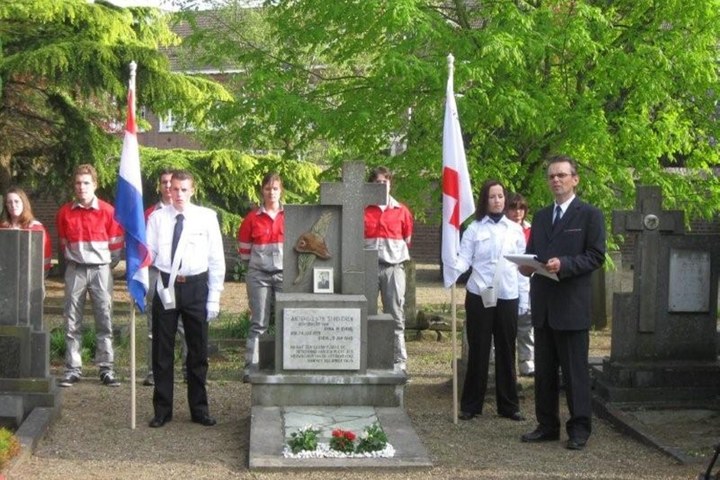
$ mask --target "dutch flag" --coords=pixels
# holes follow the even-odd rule
[[[122,226],[125,232],[126,262],[126,271],[128,290],[142,313],[145,309],[145,299],[148,288],[148,268],[152,262],[146,240],[146,229],[144,216],[141,174],[135,112],[135,74],[136,64],[132,61],[127,104],[127,118],[117,186],[115,212],[115,218]]]

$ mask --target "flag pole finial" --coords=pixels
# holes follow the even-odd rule
[[[130,70],[129,87],[131,90],[135,90],[136,76],[137,64],[135,61],[131,61],[129,65]]]

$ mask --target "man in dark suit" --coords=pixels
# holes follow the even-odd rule
[[[566,445],[569,450],[580,450],[584,448],[591,432],[591,397],[588,359],[589,341],[589,328],[591,324],[591,273],[603,264],[605,257],[605,225],[602,211],[575,197],[575,189],[579,181],[576,162],[568,156],[557,156],[550,159],[547,170],[548,183],[555,199],[553,204],[538,211],[534,217],[526,253],[535,255],[538,260],[545,263],[545,268],[559,277],[558,282],[540,274],[532,276],[530,292],[533,327],[535,331],[535,406],[538,425],[535,430],[522,436],[522,442],[537,442],[558,440],[560,436],[559,393],[559,366],[562,372],[570,418],[566,424],[568,439]],[[521,272],[526,275],[532,274],[533,268],[521,267]]]

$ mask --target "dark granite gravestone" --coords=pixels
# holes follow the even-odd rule
[[[49,335],[43,324],[44,277],[43,272],[43,233],[24,230],[0,230],[0,286],[0,382],[0,424],[14,428],[18,427],[34,410],[43,411],[41,417],[55,417],[59,411],[60,403],[59,392],[49,371]]]
[[[367,407],[371,418],[380,423],[391,443],[404,446],[397,450],[397,458],[378,463],[349,463],[345,460],[323,459],[314,466],[328,468],[429,466],[430,462],[402,407],[406,373],[393,370],[394,322],[390,315],[377,313],[378,281],[378,251],[364,249],[364,209],[366,205],[387,203],[386,185],[365,182],[365,166],[361,163],[348,163],[343,166],[343,182],[321,184],[320,205],[285,205],[285,231],[283,277],[283,292],[276,295],[275,312],[276,337],[261,338],[260,359],[258,366],[251,369],[248,376],[252,387],[249,468],[307,468],[307,463],[294,459],[284,460],[279,453],[289,434],[286,427],[290,414],[297,408],[314,412],[329,408],[333,412],[330,419],[316,413],[300,423],[326,422],[330,425],[352,415],[350,410]],[[320,280],[330,272],[332,280],[330,289]]]
[[[347,163],[343,169],[343,183],[322,183],[319,205],[285,205],[284,291],[276,296],[276,335],[271,342],[266,338],[261,348],[259,368],[248,375],[253,386],[253,404],[263,405],[274,404],[294,405],[315,404],[319,401],[335,405],[380,402],[387,406],[402,405],[402,388],[406,376],[393,372],[394,325],[390,315],[377,314],[377,251],[364,249],[364,207],[369,204],[383,204],[387,201],[385,185],[365,182],[365,167],[363,163]],[[316,293],[313,271],[318,268],[332,271],[333,293]],[[313,244],[300,250],[319,250],[321,255],[297,250],[300,238],[312,238]],[[353,356],[354,363],[347,362],[348,356]]]
[[[632,293],[614,293],[611,354],[595,372],[595,390],[602,402],[645,402],[700,401],[720,396],[720,365],[717,359],[716,331],[717,319],[718,273],[720,269],[720,245],[716,235],[694,235],[685,233],[683,214],[678,211],[663,211],[661,190],[657,187],[638,187],[635,211],[613,213],[613,232],[619,234],[633,233],[637,235],[634,263],[634,284]]]

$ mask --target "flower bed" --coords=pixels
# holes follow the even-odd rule
[[[284,458],[390,458],[394,456],[396,450],[388,443],[386,434],[378,424],[374,423],[368,427],[358,436],[351,431],[339,429],[333,430],[331,439],[329,443],[318,443],[318,435],[321,431],[308,425],[291,434],[290,439],[284,448],[283,453]]]

